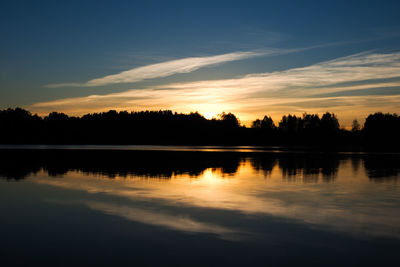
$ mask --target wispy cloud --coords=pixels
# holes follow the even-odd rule
[[[63,99],[33,104],[30,109],[40,111],[58,110],[66,112],[79,113],[116,109],[138,110],[145,109],[171,109],[182,112],[197,111],[207,115],[214,115],[223,111],[231,111],[238,115],[245,122],[268,113],[278,118],[284,113],[322,112],[331,111],[339,113],[339,117],[349,121],[353,118],[362,118],[369,113],[377,111],[398,112],[400,108],[400,52],[381,54],[368,52],[357,54],[300,68],[295,68],[277,72],[252,74],[232,79],[196,81],[192,82],[172,83],[144,89],[129,90],[125,92],[105,95],[92,95],[87,97]],[[383,88],[392,88],[390,95],[379,95]],[[375,90],[374,94],[350,94],[354,90],[370,92]],[[337,96],[330,95],[323,95],[338,92]],[[347,92],[346,97],[339,92]],[[399,90],[396,94],[396,86]]]
[[[142,208],[135,208],[131,206],[118,205],[95,201],[88,201],[85,203],[90,209],[98,210],[106,214],[119,216],[132,221],[144,223],[146,224],[160,226],[179,231],[197,233],[209,233],[216,234],[222,238],[229,240],[234,239],[235,231],[231,229],[215,224],[197,221],[187,216],[178,216],[165,213],[158,210],[158,211],[147,210]]]
[[[236,88],[245,88],[245,92],[258,92],[291,91],[291,93],[298,92],[303,96],[324,90],[337,90],[340,88],[347,89],[345,83],[366,81],[376,79],[387,79],[396,77],[400,77],[400,51],[399,53],[383,54],[371,54],[363,53],[324,62],[301,68],[295,68],[284,71],[247,75],[243,77],[232,79],[205,81],[199,81],[187,83],[176,83],[159,86],[159,88],[174,89],[188,89],[197,90],[209,88],[214,89],[225,89],[230,90]],[[336,89],[328,87],[336,84],[342,84]],[[370,85],[375,82],[369,82]]]
[[[167,61],[163,62],[135,68],[115,74],[93,79],[83,83],[63,83],[46,85],[46,87],[52,88],[73,86],[76,87],[86,87],[103,86],[112,84],[129,83],[137,82],[148,79],[166,77],[174,74],[183,73],[189,73],[204,67],[211,66],[228,62],[246,59],[259,56],[271,55],[273,54],[282,53],[283,50],[273,49],[267,49],[269,50],[241,52],[236,52],[213,56],[203,57],[192,57]]]

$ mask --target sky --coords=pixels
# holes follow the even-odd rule
[[[247,126],[251,121],[269,114],[277,124],[283,114],[294,114],[335,112],[342,126],[349,126],[354,118],[362,122],[368,114],[376,112],[400,113],[400,1],[300,1],[215,1],[101,1],[38,1],[1,0],[0,8],[0,109],[20,107],[43,116],[53,111],[75,115],[112,110],[169,110],[186,113],[198,111],[209,119],[223,112],[232,112]]]

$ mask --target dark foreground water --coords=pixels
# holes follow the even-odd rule
[[[80,150],[72,149],[10,149],[2,148],[0,154],[0,266],[23,264],[31,266],[88,265],[109,264],[170,266],[229,266],[233,265],[250,266],[400,266],[400,156],[393,154],[348,154],[271,152],[231,151],[177,151],[152,149],[142,152],[140,148],[134,150],[98,149]]]

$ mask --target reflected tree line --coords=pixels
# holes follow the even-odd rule
[[[48,116],[42,117],[20,108],[0,110],[0,143],[5,144],[120,144],[143,145],[271,145],[294,146],[312,146],[355,150],[362,149],[385,150],[400,150],[400,117],[395,114],[389,114],[377,113],[369,115],[363,125],[354,120],[351,131],[341,128],[335,114],[327,112],[321,116],[317,114],[302,114],[304,116],[286,115],[276,124],[269,116],[253,121],[251,127],[242,126],[238,118],[233,113],[221,113],[218,118],[208,119],[198,113],[183,114],[167,110],[163,111],[119,112],[112,110],[107,112],[88,114],[78,117],[69,116],[63,113],[52,112]]]
[[[126,177],[157,178],[168,179],[177,175],[185,174],[196,178],[209,168],[218,170],[222,176],[226,175],[230,176],[236,174],[241,164],[249,162],[253,170],[267,176],[271,174],[273,169],[277,167],[281,172],[284,180],[293,181],[301,177],[306,182],[334,182],[340,165],[344,163],[350,162],[354,172],[364,169],[371,180],[382,181],[386,179],[397,179],[400,175],[400,156],[376,154],[362,155],[348,155],[333,153],[241,153],[231,152],[159,151],[99,150],[53,150],[23,149],[11,150],[1,149],[0,154],[0,177],[13,180],[23,179],[30,175],[43,171],[51,176],[58,177],[70,171],[79,171],[89,175],[99,175],[111,178],[117,177]]]

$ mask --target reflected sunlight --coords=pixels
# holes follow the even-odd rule
[[[377,211],[375,202],[383,201],[382,196],[387,198],[396,193],[383,186],[371,184],[364,169],[355,170],[349,160],[339,163],[337,173],[337,177],[327,183],[327,177],[301,171],[296,172],[286,170],[284,165],[274,164],[269,172],[256,168],[250,160],[246,160],[237,166],[237,171],[228,174],[221,168],[207,168],[196,177],[187,173],[175,174],[169,179],[147,178],[143,176],[130,175],[126,177],[116,175],[112,179],[100,175],[84,174],[74,171],[70,171],[64,175],[62,179],[55,179],[48,176],[43,171],[31,180],[36,183],[60,187],[68,189],[84,191],[90,194],[90,199],[80,204],[93,203],[88,206],[100,210],[104,207],[103,213],[121,216],[134,221],[145,221],[133,214],[145,214],[150,218],[172,218],[176,216],[181,217],[182,213],[161,215],[160,211],[174,207],[174,209],[200,209],[241,213],[247,216],[271,216],[290,219],[313,226],[353,233],[383,236],[392,236],[400,223],[400,218],[386,215],[396,213],[397,206],[389,206]],[[184,231],[205,232],[217,233],[226,238],[226,233],[233,233],[230,229],[207,222],[198,222],[188,214],[186,219],[170,224],[165,222],[169,219],[163,219],[159,225]],[[97,195],[107,195],[111,197],[118,197],[125,200],[115,206],[106,205],[93,205]],[[135,210],[129,211],[130,216],[121,214],[129,206],[135,206]],[[190,220],[191,228],[186,225]],[[142,203],[151,203],[151,206],[146,205]],[[363,197],[368,193],[368,198]],[[146,223],[152,221],[146,219]],[[155,205],[156,211],[152,210]]]

